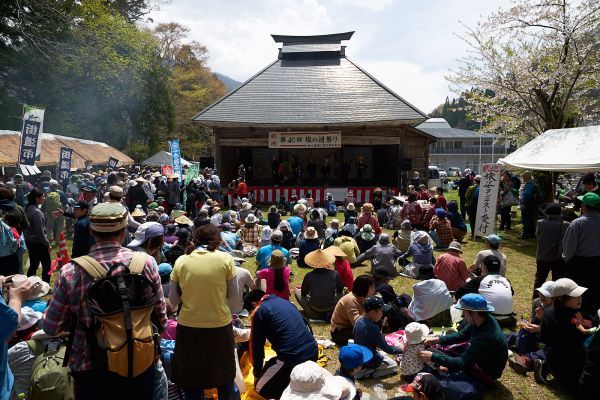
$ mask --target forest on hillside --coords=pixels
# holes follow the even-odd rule
[[[208,49],[201,44],[188,39],[189,28],[176,23],[162,23],[148,29],[146,16],[157,0],[2,0],[0,4],[0,111],[0,129],[20,130],[24,104],[45,108],[44,132],[102,141],[124,150],[138,160],[161,149],[167,149],[167,140],[177,138],[182,140],[182,156],[196,161],[204,149],[211,146],[211,138],[203,128],[190,122],[193,115],[226,93],[227,88],[207,66]]]

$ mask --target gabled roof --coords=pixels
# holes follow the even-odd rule
[[[425,132],[438,139],[496,139],[499,137],[494,134],[484,133],[480,133],[476,131],[465,130],[463,129],[451,128],[447,121],[443,118],[432,118],[416,126],[416,129]]]
[[[171,153],[166,151],[160,151],[155,154],[147,159],[141,162],[142,165],[153,166],[172,165],[172,160]],[[189,166],[192,164],[181,157],[181,162],[182,166]]]
[[[273,35],[275,41],[284,43],[278,59],[233,91],[195,116],[194,121],[211,127],[228,126],[279,126],[294,127],[359,125],[364,126],[394,123],[412,125],[423,122],[428,116],[388,88],[346,57],[340,40],[348,40],[352,32],[340,34],[311,36],[287,36]]]

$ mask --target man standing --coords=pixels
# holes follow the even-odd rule
[[[466,197],[465,197],[467,189],[471,186],[472,182],[471,175],[471,169],[465,169],[463,173],[463,177],[455,184],[458,186],[458,192],[460,203],[460,212],[464,220],[466,214]]]
[[[582,310],[594,315],[600,307],[600,204],[600,196],[594,192],[589,192],[577,198],[582,202],[582,215],[573,221],[566,230],[563,241],[563,258],[565,262],[565,276],[573,280],[578,284],[589,288],[583,296]]]
[[[43,331],[52,337],[68,329],[74,315],[77,319],[69,362],[69,367],[71,371],[78,399],[104,399],[113,397],[116,392],[121,398],[135,399],[153,399],[155,383],[155,367],[153,366],[134,378],[126,378],[103,369],[97,365],[93,365],[86,334],[91,328],[92,316],[87,306],[86,295],[94,279],[75,263],[69,263],[62,268],[56,283],[55,292],[49,303],[41,323]],[[134,251],[120,246],[123,241],[127,224],[127,210],[122,205],[113,203],[101,203],[93,208],[90,215],[91,232],[96,242],[88,254],[108,270],[114,267],[112,274],[123,272],[133,259]],[[157,293],[157,299],[150,317],[161,333],[166,323],[166,305],[155,259],[146,255],[145,264],[142,274],[154,283]]]
[[[581,180],[583,188],[583,193],[592,192],[596,194],[600,195],[600,186],[598,186],[596,177],[593,173],[589,173],[582,176]],[[574,201],[575,209],[579,210],[581,207],[581,202],[577,197]]]
[[[13,179],[15,184],[15,199],[17,204],[22,207],[25,207],[25,199],[27,195],[31,189],[31,187],[28,183],[23,180],[23,176],[20,174],[15,174]]]
[[[535,225],[537,210],[537,205],[538,207],[540,197],[539,188],[534,181],[530,171],[525,171],[522,176],[523,180],[525,183],[521,196],[521,216],[523,228],[521,239],[526,240],[535,237]]]
[[[91,222],[88,216],[89,206],[86,201],[79,201],[73,208],[73,213],[76,220],[74,227],[74,234],[71,258],[87,255],[91,247],[95,242],[95,241],[91,234],[90,229]]]

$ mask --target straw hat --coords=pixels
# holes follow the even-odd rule
[[[315,250],[309,253],[305,256],[305,263],[313,268],[331,268],[335,261],[335,256],[330,253],[320,249]]]
[[[257,223],[259,221],[257,217],[253,214],[249,214],[245,219],[245,222],[249,224]]]
[[[318,234],[315,228],[313,227],[307,227],[305,233],[304,232],[304,237],[307,239],[316,239],[318,236]]]
[[[131,216],[134,217],[142,217],[146,216],[146,215],[142,209],[136,207],[136,208],[132,213],[131,211]]]
[[[141,177],[136,178],[134,181],[143,183],[147,182],[144,178],[140,176]]]
[[[294,212],[297,212],[302,213],[306,212],[307,208],[304,204],[301,204],[299,203],[294,206]]]
[[[346,258],[347,256],[347,254],[341,249],[337,246],[335,245],[333,245],[328,247],[323,251],[337,257],[341,257]]]
[[[355,210],[355,206],[354,203],[348,203],[347,207],[346,205],[347,210],[351,211]]]
[[[193,221],[188,218],[187,216],[183,215],[174,220],[174,221],[176,224],[185,225],[193,225]]]

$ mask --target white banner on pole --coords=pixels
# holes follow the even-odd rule
[[[496,219],[497,203],[499,191],[501,164],[483,164],[482,169],[477,208],[475,228],[474,236],[481,237],[486,236],[495,232],[496,224]]]

